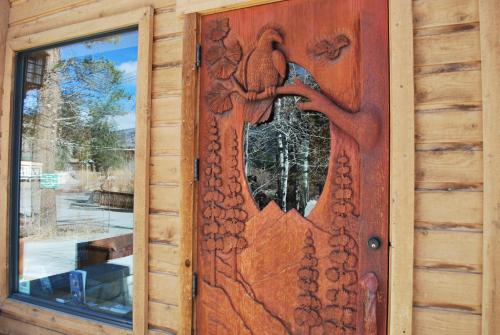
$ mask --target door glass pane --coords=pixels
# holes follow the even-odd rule
[[[62,307],[66,306],[129,320],[132,316],[133,260],[133,229],[136,73],[137,61],[137,31],[130,31],[23,54],[24,67],[23,80],[23,100],[19,173],[19,233],[18,278],[17,293],[38,298]]]
[[[330,123],[327,117],[320,113],[300,110],[296,105],[305,100],[298,96],[280,96],[275,101],[272,121],[255,125],[249,123],[245,124],[245,172],[252,195],[259,208],[263,209],[270,201],[274,201],[285,211],[295,209],[304,216],[308,216],[315,206],[322,192],[327,175],[330,152]],[[319,86],[309,72],[299,65],[289,62],[288,66],[289,74],[285,84],[290,84],[297,79],[319,91]]]

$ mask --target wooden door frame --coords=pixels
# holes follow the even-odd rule
[[[149,234],[149,178],[151,93],[153,26],[154,9],[150,6],[138,9],[28,35],[7,41],[5,51],[5,71],[3,87],[1,125],[0,198],[0,267],[0,313],[10,316],[18,320],[45,328],[75,335],[99,334],[142,335],[148,334],[148,279],[149,269],[148,256]],[[133,330],[122,328],[35,306],[9,298],[10,289],[8,280],[10,253],[10,205],[12,145],[12,120],[15,111],[13,106],[16,53],[21,51],[128,28],[135,26],[138,30],[138,50],[136,110],[135,190],[134,201],[134,301]]]
[[[412,0],[389,0],[390,107],[390,195],[389,237],[390,241],[389,266],[388,335],[412,334],[413,289],[413,264],[415,192],[414,96],[413,23]],[[180,259],[181,263],[180,270],[181,282],[180,311],[181,315],[179,334],[190,334],[193,324],[193,311],[192,286],[193,264],[196,253],[195,237],[196,215],[196,183],[193,177],[195,161],[197,154],[197,132],[199,83],[196,65],[196,46],[198,38],[200,16],[233,9],[274,2],[282,0],[227,0],[215,2],[198,2],[194,4],[185,5],[185,1],[178,2],[178,13],[185,16],[183,67],[182,132],[181,138],[182,180],[181,221],[182,226]]]

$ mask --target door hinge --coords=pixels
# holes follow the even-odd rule
[[[195,271],[192,275],[192,295],[193,301],[196,297],[198,292],[198,275]]]
[[[196,182],[199,181],[199,159],[197,159],[199,158],[195,159],[194,164],[194,179]]]
[[[196,55],[195,64],[196,68],[201,68],[202,48],[201,44],[197,43],[196,46]]]

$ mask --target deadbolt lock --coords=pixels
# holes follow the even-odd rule
[[[381,245],[381,240],[377,237],[370,237],[368,241],[368,245],[370,249],[375,250],[379,249]]]

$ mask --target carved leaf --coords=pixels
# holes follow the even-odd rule
[[[224,57],[219,60],[209,67],[209,72],[212,77],[223,80],[229,79],[231,76],[236,70],[238,66],[225,57]]]
[[[222,18],[224,19],[214,20],[208,23],[208,31],[207,35],[210,40],[215,41],[219,41],[225,38],[229,32],[230,31],[229,20],[228,18]]]
[[[226,112],[232,109],[233,105],[231,99],[231,92],[225,88],[222,84],[217,84],[207,93],[207,101],[210,111],[215,114],[221,114]]]
[[[241,46],[238,41],[237,41],[227,46],[225,54],[225,57],[229,59],[232,62],[236,64],[239,63],[242,58],[242,50]]]

